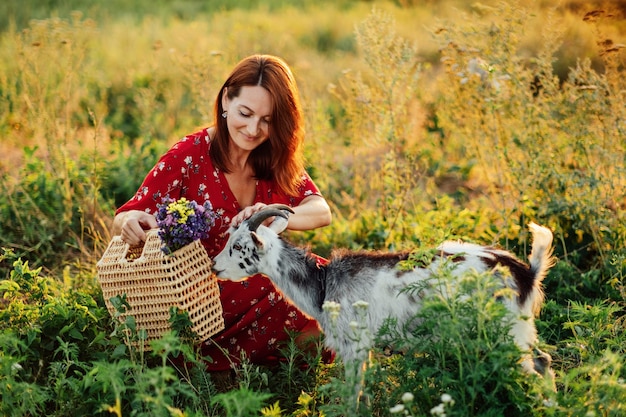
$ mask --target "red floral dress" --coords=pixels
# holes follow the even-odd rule
[[[317,328],[317,323],[297,309],[282,297],[266,276],[256,275],[239,282],[220,280],[219,284],[224,315],[225,329],[202,344],[202,352],[213,360],[206,365],[209,371],[226,370],[239,363],[243,354],[254,363],[270,365],[279,360],[279,348],[288,338],[286,331],[306,332]],[[163,155],[146,177],[134,197],[119,208],[116,213],[131,210],[141,210],[154,214],[165,196],[176,199],[184,197],[202,204],[207,200],[211,203],[218,216],[208,238],[202,242],[210,257],[216,256],[227,242],[227,231],[232,218],[242,209],[233,194],[222,171],[214,167],[209,155],[210,140],[207,128],[182,139]],[[310,177],[304,173],[299,195],[291,198],[277,191],[275,182],[257,180],[255,203],[281,203],[296,207],[307,196],[321,194]]]

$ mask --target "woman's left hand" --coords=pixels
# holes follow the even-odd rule
[[[245,220],[252,216],[252,215],[266,207],[267,205],[263,203],[257,203],[247,207],[242,210],[232,219],[231,224],[232,227],[237,227]]]

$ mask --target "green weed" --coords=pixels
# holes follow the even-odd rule
[[[10,1],[0,4],[0,241],[0,370],[1,414],[10,416],[123,415],[191,416],[488,415],[575,416],[623,414],[625,399],[624,369],[625,179],[624,35],[614,23],[619,11],[565,1],[564,8],[503,2],[471,5],[449,0],[429,9],[416,2],[243,2],[236,8],[227,2],[110,2],[86,7],[80,1],[39,3]],[[307,156],[310,172],[333,208],[334,222],[327,228],[288,236],[327,257],[335,247],[385,250],[432,247],[446,239],[462,239],[503,246],[524,257],[531,246],[525,224],[532,220],[554,229],[558,262],[544,281],[547,301],[537,325],[544,349],[553,356],[558,392],[549,392],[541,380],[521,373],[516,363],[520,353],[510,339],[502,307],[492,301],[493,286],[484,276],[469,275],[455,298],[427,300],[414,328],[399,328],[391,321],[383,331],[402,354],[376,349],[362,382],[348,365],[322,363],[320,344],[304,351],[294,339],[284,347],[285,361],[271,370],[245,362],[222,384],[203,367],[184,313],[172,311],[173,331],[149,345],[131,317],[122,323],[107,313],[95,277],[95,262],[108,241],[113,209],[129,198],[160,153],[194,126],[205,126],[211,120],[212,100],[226,72],[242,56],[257,52],[276,53],[292,64],[307,112]],[[358,398],[353,388],[361,381],[365,396]],[[122,296],[114,301],[124,309]]]

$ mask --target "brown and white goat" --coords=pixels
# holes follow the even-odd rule
[[[338,354],[345,363],[366,360],[369,340],[355,340],[351,326],[365,318],[369,335],[375,335],[386,319],[394,318],[401,322],[414,316],[420,308],[420,299],[414,294],[401,290],[409,286],[427,282],[436,272],[441,262],[455,262],[451,272],[457,278],[469,272],[497,271],[496,265],[508,267],[512,279],[502,279],[502,285],[511,289],[515,296],[502,300],[514,321],[510,332],[523,353],[522,364],[524,371],[551,375],[549,355],[537,349],[538,338],[534,320],[544,299],[541,283],[552,263],[552,234],[549,229],[533,224],[529,225],[533,240],[528,266],[507,251],[475,244],[447,241],[440,245],[432,263],[409,270],[400,268],[401,262],[407,259],[409,253],[382,253],[341,251],[334,253],[328,263],[323,265],[305,249],[294,246],[278,235],[286,228],[290,207],[274,205],[256,213],[236,228],[232,228],[226,246],[214,259],[213,270],[220,279],[238,280],[260,272],[267,275],[281,292],[299,309],[318,321],[324,333],[327,346]],[[340,314],[331,319],[323,307],[329,303],[341,306]],[[367,303],[367,315],[358,314],[359,301]],[[274,216],[274,221],[267,227],[262,223]]]

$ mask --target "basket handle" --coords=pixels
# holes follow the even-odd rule
[[[121,237],[119,237],[120,241],[125,245],[125,247],[120,260],[124,260],[127,262],[133,262],[144,257],[144,251],[148,242],[153,244],[156,242],[151,242],[155,239],[159,239],[158,234],[158,228],[154,228],[146,231],[146,240],[137,245],[131,245],[121,240]]]

